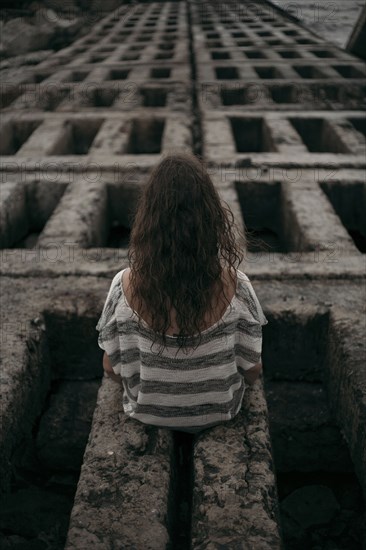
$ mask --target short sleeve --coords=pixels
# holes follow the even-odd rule
[[[254,319],[262,326],[268,324],[268,321],[264,314],[262,307],[251,283],[247,275],[239,271],[238,275],[241,281],[241,288],[244,290],[245,296],[248,302],[248,307],[251,314]]]
[[[241,296],[244,304],[242,313],[239,317],[236,328],[237,332],[236,337],[236,354],[237,364],[239,372],[247,370],[253,367],[258,363],[262,361],[262,326],[266,325],[268,321],[263,312],[261,305],[248,277],[245,275],[240,277],[241,281],[239,287]]]
[[[110,286],[103,308],[100,318],[95,328],[99,331],[98,340],[98,346],[106,352],[111,362],[113,370],[116,374],[120,374],[120,348],[118,328],[116,313],[116,309],[121,293],[119,282],[120,275],[118,273],[114,278]]]

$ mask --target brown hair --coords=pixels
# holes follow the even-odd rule
[[[220,197],[202,161],[192,154],[180,153],[165,156],[153,170],[139,199],[132,227],[128,255],[131,269],[130,282],[133,303],[137,303],[151,315],[151,327],[155,333],[155,341],[159,338],[162,343],[161,351],[166,345],[166,332],[171,324],[170,313],[171,306],[176,310],[176,321],[180,330],[178,337],[179,349],[186,347],[200,331],[204,317],[213,308],[212,291],[217,285],[227,301],[222,280],[222,271],[226,267],[233,283],[236,279],[236,271],[244,256],[237,240],[240,235],[230,208]]]

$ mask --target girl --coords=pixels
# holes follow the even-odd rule
[[[98,344],[104,350],[103,367],[110,377],[123,385],[123,406],[126,414],[143,423],[185,432],[195,433],[234,418],[240,410],[246,385],[254,383],[261,373],[262,326],[268,323],[249,279],[238,267],[243,259],[231,210],[221,200],[202,162],[191,154],[175,154],[164,157],[152,172],[138,202],[131,233],[128,257],[130,266],[119,271],[113,278],[102,313],[96,328],[99,332]]]

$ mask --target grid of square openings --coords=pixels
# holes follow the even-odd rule
[[[223,48],[217,49],[213,47],[209,46],[210,55],[212,60],[220,60],[237,59],[240,53],[243,59],[252,59],[265,60],[276,56],[278,60],[296,59],[301,60],[307,59],[310,63],[312,59],[316,60],[329,59],[332,64],[336,60],[337,54],[329,48],[318,48],[304,50],[294,47],[291,49],[287,47],[271,49],[269,54],[268,48],[259,45],[251,41],[245,41],[245,47],[235,48],[233,52],[232,48]],[[343,75],[349,74],[350,78],[352,72],[355,78],[356,72],[343,69]],[[336,71],[341,67],[339,72],[342,71],[342,66],[332,65]]]
[[[250,35],[255,39],[262,38],[269,39],[282,37],[288,41],[292,40],[301,44],[309,44],[316,43],[317,39],[305,30],[294,25],[270,9],[266,10],[263,4],[259,10],[257,5],[252,7],[250,4],[238,3],[232,5],[232,10],[229,3],[221,4],[196,6],[194,12],[194,21],[198,23],[203,31],[210,33],[215,31],[219,27],[229,31],[242,37]]]
[[[98,134],[102,129],[104,118],[87,118],[71,117],[66,119],[59,126],[44,155],[60,156],[69,155],[87,155],[97,139]],[[164,117],[150,117],[131,118],[127,140],[120,153],[136,155],[147,154],[160,154],[162,147],[163,135],[166,123]],[[0,136],[0,154],[6,156],[23,155],[23,148],[31,138],[37,128],[42,129],[42,118],[26,120],[11,120],[2,126]],[[126,127],[121,120],[119,130],[123,138]],[[40,154],[38,147],[34,154]],[[125,119],[124,124],[127,125],[128,119]],[[33,156],[28,150],[27,155]]]
[[[328,108],[330,101],[332,104],[349,105],[353,108],[362,109],[366,104],[366,84],[353,85],[351,88],[346,81],[342,85],[339,83],[333,83],[332,81],[319,83],[292,83],[284,82],[266,83],[258,81],[245,84],[233,82],[231,86],[226,82],[218,91],[220,103],[226,107],[233,107],[241,105],[250,106],[261,105],[273,108],[273,104],[291,104],[291,106],[307,104],[314,110],[315,106],[322,108]]]
[[[355,114],[352,118],[336,120],[338,118],[291,116],[287,118],[303,144],[310,153],[323,153],[350,154],[353,150],[354,141],[350,142],[346,135],[339,136],[339,123],[343,128],[347,126],[349,131],[352,135],[352,140],[357,139],[360,145],[366,146],[366,128],[365,119]],[[276,141],[272,139],[271,129],[265,117],[257,116],[239,116],[233,115],[228,118],[237,153],[277,152]]]
[[[129,16],[121,21],[117,18],[113,18],[105,23],[94,37],[87,37],[84,43],[91,45],[99,40],[103,37],[109,37],[112,43],[122,43],[127,40],[129,41],[150,43],[152,39],[156,39],[156,33],[163,35],[173,35],[178,32],[182,21],[185,21],[183,9],[177,5],[146,5],[143,12],[138,6]]]
[[[120,61],[130,62],[142,60],[145,62],[151,59],[164,60],[173,59],[176,52],[175,45],[187,39],[187,32],[185,24],[176,23],[177,18],[167,17],[164,23],[160,21],[158,16],[151,16],[146,21],[144,25],[140,22],[138,26],[134,27],[134,21],[125,23],[124,27],[117,29],[110,33],[102,42],[97,37],[88,37],[83,44],[78,43],[73,53],[77,56],[80,56],[80,61],[93,64],[104,62],[114,63]],[[86,48],[84,44],[88,45],[89,56],[85,55]],[[187,42],[187,52],[188,50],[188,40]]]
[[[308,64],[296,64],[290,65],[272,62],[271,64],[251,64],[250,67],[259,79],[266,80],[288,79],[286,69],[290,66],[298,79],[309,80],[317,80],[337,78],[344,79],[357,79],[361,80],[365,79],[366,71],[360,64],[340,63],[336,66],[338,75],[334,76],[328,72],[329,65],[321,64],[312,65]],[[217,80],[227,80],[240,79],[240,65],[235,63],[233,59],[232,62],[214,66],[214,72]],[[218,62],[226,57],[218,55]]]

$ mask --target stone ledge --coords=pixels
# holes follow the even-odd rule
[[[365,360],[366,350],[364,341],[365,325],[365,316],[360,315],[350,318],[349,312],[342,308],[332,309],[330,318],[329,345],[329,358],[326,371],[326,384],[331,410],[336,420],[339,424],[346,440],[351,454],[354,466],[366,499],[366,398],[366,375]]]
[[[169,432],[141,424],[127,417],[123,412],[122,399],[122,388],[108,379],[104,379],[98,395],[98,399],[93,419],[93,424],[85,454],[70,521],[70,525],[65,550],[70,550],[123,548],[165,549],[169,539],[167,524],[170,457],[172,441]]]
[[[81,550],[95,546],[102,549],[117,548],[141,548],[165,550],[171,542],[169,530],[173,504],[170,500],[171,475],[181,475],[173,471],[175,467],[171,462],[173,451],[173,432],[144,425],[126,417],[123,412],[121,389],[111,381],[104,379],[99,395],[73,507],[65,550]],[[247,548],[257,548],[260,539],[263,548],[280,549],[280,540],[277,495],[267,420],[267,410],[262,385],[247,389],[243,409],[232,422],[208,430],[197,438],[194,453],[194,503],[192,511],[192,547],[199,549],[214,541],[221,544],[246,542],[254,545]],[[210,475],[214,468],[214,480]]]
[[[237,417],[228,423],[216,427],[197,437],[194,453],[194,478],[192,541],[194,549],[244,548],[248,550],[281,549],[279,522],[278,500],[270,437],[268,429],[268,413],[261,379],[251,387],[246,387],[242,408]]]
[[[0,275],[6,277],[47,277],[52,278],[68,276],[94,276],[110,278],[120,270],[128,266],[127,249],[121,249],[91,248],[87,249],[79,248],[75,242],[68,242],[63,244],[56,243],[56,248],[14,249],[6,249],[0,250]],[[323,280],[334,279],[363,281],[366,277],[365,266],[365,258],[360,255],[346,255],[343,250],[339,255],[336,250],[323,251],[280,253],[247,253],[245,258],[240,267],[249,277],[282,281],[288,281],[292,279],[307,280]]]

